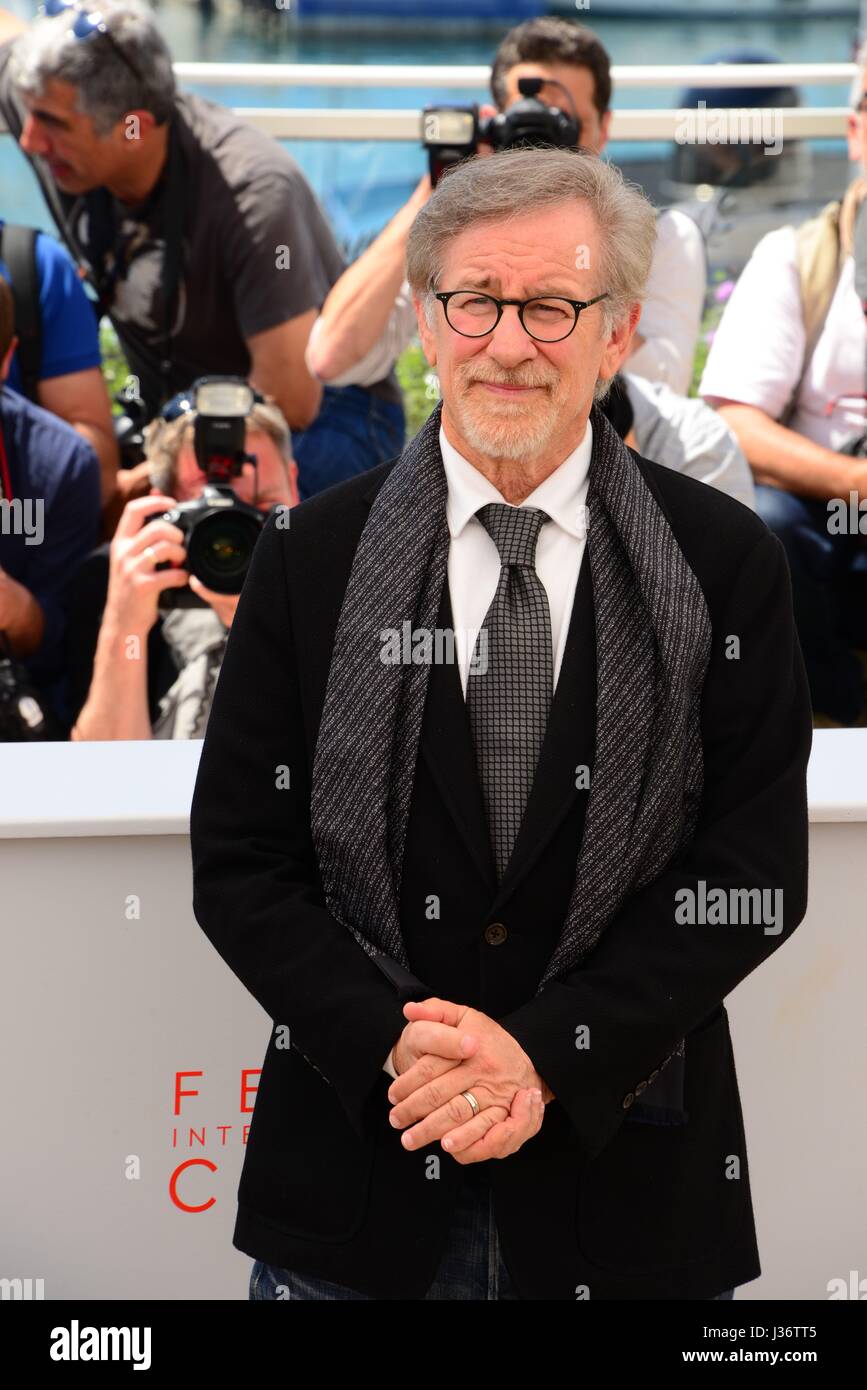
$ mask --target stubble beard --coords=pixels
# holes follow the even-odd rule
[[[461,383],[453,409],[463,436],[473,449],[486,457],[515,461],[546,451],[560,423],[555,383],[546,383],[547,390],[531,402],[491,397],[486,403],[474,383]]]

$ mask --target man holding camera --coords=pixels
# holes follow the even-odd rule
[[[209,587],[189,569],[190,533],[165,518],[175,505],[200,498],[211,473],[207,459],[196,446],[197,413],[182,396],[176,415],[171,408],[150,424],[145,436],[152,485],[148,496],[127,502],[110,546],[108,592],[100,625],[90,690],[70,735],[73,740],[202,738],[227,637],[239,600],[239,592],[221,592]],[[246,460],[227,482],[238,501],[266,515],[274,508],[287,509],[298,502],[297,471],[284,418],[273,403],[254,402],[246,419]],[[160,611],[161,596],[169,590],[183,590],[187,585],[201,602]],[[238,540],[235,529],[223,533],[226,541]]]
[[[850,156],[861,168],[846,194],[801,228],[783,227],[768,233],[757,245],[728,302],[710,351],[700,385],[700,395],[716,406],[739,439],[755,477],[757,510],[785,547],[792,575],[794,606],[815,712],[832,726],[855,724],[864,706],[864,672],[853,647],[867,648],[867,552],[860,520],[867,495],[867,463],[863,451],[846,452],[865,432],[864,396],[867,331],[864,308],[856,290],[855,228],[867,181],[867,48],[860,52],[847,130]],[[842,511],[847,520],[842,528],[832,519]]]
[[[150,418],[171,395],[205,374],[240,375],[276,401],[294,433],[303,496],[391,457],[403,444],[403,416],[399,387],[388,369],[363,388],[325,390],[306,368],[304,355],[311,324],[344,265],[321,207],[295,160],[275,141],[214,102],[176,90],[171,56],[150,9],[134,0],[112,0],[92,11],[80,0],[46,0],[46,14],[0,53],[0,112],[33,165],[60,233],[97,291],[99,312],[110,315]]]
[[[425,175],[411,198],[380,235],[334,285],[312,330],[307,352],[307,364],[321,379],[342,384],[367,382],[386,369],[415,336],[416,326],[411,291],[404,277],[405,248],[410,226],[431,193],[431,178]],[[482,107],[481,116],[498,118],[500,125],[521,99],[519,83],[526,78],[540,81],[537,102],[559,109],[551,121],[562,126],[564,117],[577,127],[576,144],[601,156],[609,138],[612,86],[608,53],[592,31],[570,20],[546,16],[523,23],[505,35],[494,57],[490,84],[496,107]],[[652,382],[664,383],[679,395],[687,395],[705,295],[706,265],[702,234],[692,219],[676,209],[658,216],[656,244],[640,324],[628,357],[628,371]],[[479,153],[491,152],[490,144],[481,143]]]

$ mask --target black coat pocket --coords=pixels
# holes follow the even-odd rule
[[[686,1038],[685,1106],[688,1122],[672,1125],[625,1121],[608,1147],[585,1165],[580,1178],[576,1212],[577,1242],[587,1258],[600,1268],[623,1274],[642,1274],[678,1267],[707,1258],[725,1244],[731,1233],[731,1219],[746,1182],[746,1155],[727,1016],[723,1008],[711,1023]]]
[[[248,1140],[237,1200],[271,1225],[290,1234],[322,1242],[347,1240],[357,1232],[367,1212],[375,1146],[372,1140],[362,1143],[353,1130],[331,1085],[296,1049],[278,1050],[271,1041],[264,1060]]]

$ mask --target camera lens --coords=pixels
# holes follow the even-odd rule
[[[194,527],[188,550],[188,566],[191,572],[197,575],[206,587],[220,593],[239,593],[261,528],[253,519],[230,512],[206,517]]]

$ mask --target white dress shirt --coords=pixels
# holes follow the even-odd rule
[[[448,488],[446,509],[450,536],[447,570],[456,652],[464,695],[476,634],[483,623],[496,590],[502,567],[495,543],[474,513],[489,502],[506,503],[500,491],[450,444],[441,425],[439,439]],[[518,505],[543,509],[552,520],[542,526],[536,548],[536,570],[546,592],[550,610],[554,663],[554,688],[558,681],[586,538],[585,508],[592,443],[592,429],[589,419],[581,442],[545,480]],[[396,1076],[390,1052],[383,1067],[392,1077]]]
[[[757,244],[728,301],[711,346],[699,388],[700,395],[714,405],[724,398],[757,407],[778,421],[800,378],[806,344],[795,228],[787,226],[768,232]],[[855,287],[855,262],[851,255],[845,259],[824,324],[800,388],[789,428],[819,445],[836,451],[864,429],[863,393],[867,325]]]

